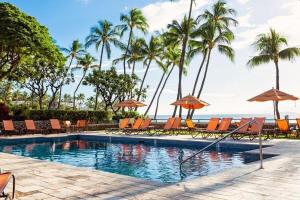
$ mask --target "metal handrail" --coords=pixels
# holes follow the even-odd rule
[[[200,150],[196,153],[180,162],[180,172],[182,172],[182,165],[189,160],[193,158],[201,153],[205,152],[204,151],[212,146],[217,144],[228,137],[229,136],[246,126],[249,125],[256,123],[259,126],[263,126],[263,124],[259,124],[256,119],[253,119],[253,120],[249,122],[244,124],[230,132],[225,135],[219,139],[213,142]],[[260,169],[264,168],[263,167],[262,160],[263,159],[262,152],[262,142],[261,133],[262,127],[259,127],[259,137],[260,155]]]

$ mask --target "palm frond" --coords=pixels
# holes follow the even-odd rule
[[[282,59],[292,61],[298,56],[300,56],[300,48],[295,47],[292,47],[284,49],[279,52],[279,58]]]
[[[250,59],[247,63],[247,65],[251,68],[258,66],[258,65],[265,64],[271,61],[272,60],[272,56],[268,55],[258,55],[260,56],[255,56]]]

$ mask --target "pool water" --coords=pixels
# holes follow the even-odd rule
[[[89,141],[78,139],[69,139],[64,141],[59,140],[57,141],[54,140],[41,142],[20,142],[15,144],[7,143],[0,143],[0,152],[10,153],[22,156],[62,163],[81,167],[85,167],[120,174],[151,180],[162,182],[174,183],[185,179],[189,179],[214,173],[230,168],[242,166],[249,162],[257,160],[258,156],[246,154],[240,151],[232,151],[226,150],[226,151],[214,149],[207,151],[185,163],[183,166],[183,173],[180,172],[179,165],[181,160],[197,152],[199,148],[192,148],[173,146],[152,146],[148,144],[128,143],[111,143],[103,141]]]

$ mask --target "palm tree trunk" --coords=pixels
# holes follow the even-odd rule
[[[188,42],[189,32],[190,32],[189,27],[191,26],[188,26],[187,30],[187,34],[183,40],[181,55],[181,57],[179,67],[179,80],[178,91],[177,100],[182,97],[182,84],[181,86],[182,81],[182,77],[184,62],[185,61],[186,47]],[[190,3],[188,18],[188,23],[190,23],[192,11],[193,5],[193,1],[195,0],[191,0]],[[175,106],[173,114],[173,117],[175,117],[177,109],[177,106]],[[182,109],[180,106],[179,113],[179,117],[183,116],[182,115]]]
[[[198,83],[200,75],[201,72],[205,62],[207,54],[207,50],[205,50],[205,52],[203,56],[203,58],[198,71],[194,85],[192,92],[192,96],[196,95],[195,94],[195,93]],[[189,109],[188,111],[187,118],[191,118],[190,117],[191,110]]]
[[[103,42],[101,49],[100,59],[99,68],[100,72],[101,71],[102,65],[103,56],[104,50],[104,44]]]
[[[155,92],[151,100],[150,104],[149,104],[147,109],[144,115],[146,116],[148,113],[153,103],[159,89],[166,74],[166,72],[164,72],[157,87]]]
[[[132,37],[133,32],[132,28],[130,28],[130,32],[127,45],[124,57],[123,64],[124,76],[126,73],[126,61],[128,52]]]
[[[95,102],[94,109],[96,111],[98,107],[98,102],[99,92],[97,87],[96,88]]]
[[[159,93],[156,104],[156,108],[154,118],[155,120],[157,116],[159,103],[161,95],[170,76],[175,66],[175,64],[174,64],[168,74]]]
[[[65,78],[65,76],[64,76],[59,90],[59,94],[58,105],[58,109],[60,109],[62,96],[62,88],[64,84]],[[75,56],[71,56],[71,59],[68,67],[66,71],[66,76],[68,72],[71,67],[74,57]]]
[[[151,64],[152,60],[149,60],[149,62],[147,66],[146,70],[143,77],[142,82],[140,86],[139,92],[137,100],[138,102],[140,100],[141,94],[145,80],[148,73],[149,68]]]
[[[73,109],[77,108],[76,107],[76,94],[78,90],[80,85],[81,85],[82,82],[85,77],[86,73],[86,71],[85,69],[82,77],[76,88],[74,92],[73,99]]]
[[[197,98],[200,98],[200,96],[203,90],[207,75],[209,65],[210,61],[211,53],[211,49],[209,49],[208,54],[206,66],[203,79],[201,85],[200,89],[197,95]],[[192,120],[192,118],[194,114],[194,109],[191,113],[191,115],[189,116]]]
[[[278,90],[280,89],[280,85],[279,70],[278,61],[275,61],[276,71],[276,89]],[[279,104],[278,100],[276,103],[275,101],[275,107],[276,115],[277,119],[280,119]]]
[[[131,76],[133,76],[135,72],[135,66],[136,62],[134,60],[133,64]]]

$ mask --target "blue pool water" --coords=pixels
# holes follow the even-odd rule
[[[33,158],[68,164],[75,166],[84,167],[120,174],[151,180],[163,182],[175,182],[200,176],[203,176],[221,171],[225,169],[242,166],[249,162],[256,161],[258,156],[243,153],[241,149],[234,148],[234,150],[229,149],[215,148],[205,152],[197,157],[184,164],[183,168],[184,174],[180,173],[179,166],[180,161],[198,151],[201,146],[196,147],[175,145],[162,145],[156,146],[145,143],[132,142],[120,143],[118,140],[113,143],[104,140],[95,141],[79,138],[69,138],[61,139],[56,139],[36,141],[14,141],[6,142],[0,141],[0,151]]]

